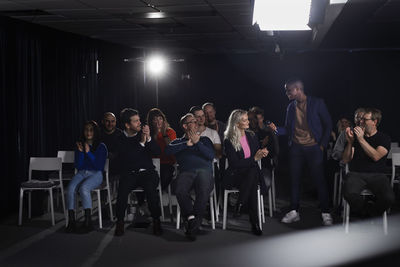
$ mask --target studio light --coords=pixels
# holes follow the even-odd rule
[[[310,27],[308,26],[311,6],[311,0],[255,0],[254,3],[253,20],[253,24],[257,23],[262,31],[277,31],[310,30]]]
[[[154,55],[149,58],[147,64],[149,72],[153,75],[158,76],[159,76],[164,73],[164,72],[166,68],[166,62],[165,58],[160,55]]]

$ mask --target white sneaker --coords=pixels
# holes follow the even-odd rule
[[[323,225],[326,226],[331,226],[333,224],[333,220],[330,213],[322,213],[321,216],[323,221]]]
[[[292,223],[300,220],[300,218],[299,214],[296,210],[292,210],[286,214],[282,219],[281,222],[284,223]]]

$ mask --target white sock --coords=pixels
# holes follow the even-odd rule
[[[188,220],[196,219],[195,218],[195,216],[194,215],[190,215],[188,218]]]

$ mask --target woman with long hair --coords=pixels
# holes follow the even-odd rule
[[[164,151],[167,145],[172,141],[176,139],[176,133],[170,126],[165,115],[161,110],[157,108],[153,108],[148,112],[147,117],[147,124],[149,125],[151,137],[155,139],[160,147],[161,151],[160,158],[160,172],[161,186],[164,191],[171,182],[173,177],[174,168],[173,166],[176,161],[174,155],[166,155]]]
[[[235,208],[235,216],[239,217],[244,206],[248,206],[249,218],[252,228],[252,232],[256,235],[262,235],[262,231],[258,222],[257,214],[257,188],[261,181],[261,171],[257,162],[268,155],[268,151],[266,148],[260,149],[260,144],[255,134],[249,130],[249,123],[247,111],[239,109],[235,109],[229,116],[227,127],[224,133],[224,145],[226,154],[228,161],[228,168],[224,180],[225,188],[234,187],[239,189],[239,198]]]
[[[68,214],[69,220],[65,231],[69,233],[76,231],[75,212],[75,198],[78,191],[82,200],[82,204],[85,212],[85,219],[80,232],[86,233],[92,231],[93,227],[91,219],[91,210],[92,206],[91,191],[100,185],[103,180],[103,171],[107,156],[107,149],[104,143],[100,143],[99,138],[99,127],[95,121],[91,120],[84,123],[82,135],[80,139],[76,144],[75,157],[75,167],[78,171],[69,183],[67,191],[67,196]]]

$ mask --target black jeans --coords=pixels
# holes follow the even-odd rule
[[[205,169],[197,169],[192,171],[185,171],[180,173],[177,178],[173,183],[173,189],[178,201],[179,205],[181,209],[182,215],[185,219],[191,215],[195,215],[198,219],[203,218],[206,210],[207,202],[214,187],[214,179],[211,170]],[[194,188],[195,195],[195,199],[194,204],[192,204],[191,191]]]
[[[369,215],[375,216],[380,215],[392,205],[395,201],[395,196],[388,177],[384,174],[378,173],[371,173],[349,172],[345,178],[344,189],[344,196],[351,208],[352,212],[362,216]],[[375,202],[369,207],[360,193],[365,189],[371,190],[375,197]]]
[[[329,212],[329,195],[327,189],[327,184],[324,176],[323,155],[324,152],[320,149],[319,145],[309,146],[304,146],[297,144],[293,143],[290,149],[289,154],[289,158],[291,182],[291,209],[298,210],[300,201],[300,184],[303,167],[306,166],[309,168],[310,174],[316,184],[319,199],[322,212],[326,213]]]
[[[131,172],[122,174],[119,182],[117,202],[116,211],[117,221],[123,221],[125,216],[125,212],[127,205],[128,196],[132,190],[140,186],[144,189],[144,193],[147,199],[149,205],[149,209],[153,218],[159,218],[161,214],[160,203],[157,191],[157,187],[159,183],[159,178],[157,172],[154,170],[148,170],[140,172]]]

